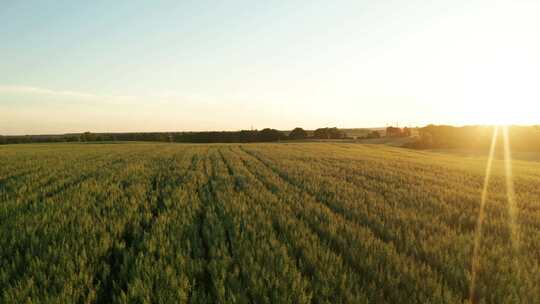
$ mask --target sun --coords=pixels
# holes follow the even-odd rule
[[[538,113],[540,112],[540,91],[537,84],[538,78],[538,72],[533,67],[538,64],[538,56],[533,54],[528,50],[510,45],[505,45],[494,48],[482,48],[478,51],[481,55],[477,56],[463,68],[463,72],[457,81],[456,88],[462,96],[458,102],[470,123],[477,124],[504,125],[530,125],[539,123]]]

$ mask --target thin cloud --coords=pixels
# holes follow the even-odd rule
[[[38,96],[43,96],[65,98],[72,98],[78,100],[83,100],[96,102],[117,103],[129,103],[137,100],[138,97],[126,95],[103,95],[78,91],[64,90],[58,90],[40,87],[21,85],[0,85],[0,94],[10,94]]]

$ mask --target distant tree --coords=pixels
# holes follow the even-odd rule
[[[318,128],[320,129],[316,129],[313,134],[313,137],[319,139],[329,139],[329,135],[328,128]]]
[[[391,127],[387,127],[386,132],[386,137],[402,137],[403,135],[403,133],[401,129],[399,128],[393,127],[389,126]]]
[[[381,137],[380,133],[377,131],[371,131],[367,134],[366,138],[370,139],[374,139],[379,138]]]
[[[330,135],[332,139],[342,139],[346,138],[346,134],[342,131],[335,127],[334,128],[330,128]]]
[[[0,135],[0,144],[7,144],[7,138],[3,136]]]
[[[284,137],[283,133],[275,129],[266,128],[258,132],[257,136],[259,141],[264,142],[270,142],[277,141],[283,138],[285,138]]]
[[[405,147],[416,149],[424,149],[435,148],[434,140],[433,136],[430,132],[424,131],[420,132],[420,136],[412,142],[406,144]]]
[[[164,142],[168,142],[170,141],[169,138],[169,134],[165,133],[160,133],[158,136],[158,141]]]
[[[93,135],[92,133],[87,131],[80,135],[80,141],[83,142],[88,142],[93,140]]]
[[[305,139],[308,137],[308,133],[303,129],[298,127],[291,131],[288,137],[290,138],[288,139],[298,140]]]
[[[71,135],[71,136],[66,137],[65,140],[67,142],[74,142],[79,141],[79,137]]]
[[[345,133],[335,127],[331,128],[322,128],[316,129],[314,132],[314,136],[312,137],[319,139],[344,139],[345,137]]]
[[[243,130],[238,133],[239,142],[255,142],[257,141],[257,137],[259,132],[255,130]]]
[[[402,136],[404,137],[408,137],[412,136],[412,132],[410,128],[406,127],[404,129],[403,127]]]

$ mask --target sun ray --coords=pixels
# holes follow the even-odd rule
[[[481,197],[480,208],[475,233],[473,254],[471,275],[472,275],[471,281],[470,292],[469,297],[471,302],[474,303],[476,288],[477,274],[480,261],[479,256],[480,245],[482,233],[483,225],[485,204],[486,204],[489,185],[494,157],[495,155],[495,150],[499,132],[499,127],[495,125],[493,132],[492,140],[487,163],[485,177]]]
[[[518,233],[518,228],[516,219],[517,213],[516,201],[516,197],[514,185],[512,163],[511,148],[509,138],[509,129],[506,125],[503,129],[504,153],[505,172],[507,193],[508,207],[510,222],[511,239],[514,250],[517,250],[519,246]]]

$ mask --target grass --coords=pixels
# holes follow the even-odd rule
[[[110,145],[90,144],[48,144],[0,146],[0,303],[50,302],[79,303],[457,303],[468,302],[473,244],[486,161],[484,156],[466,157],[457,154],[407,150],[390,146],[340,143],[222,144],[210,145],[138,143]],[[518,207],[519,248],[512,248],[502,160],[496,160],[488,200],[480,252],[480,264],[474,301],[486,303],[531,303],[540,298],[540,169],[539,162],[518,161],[513,164]]]

